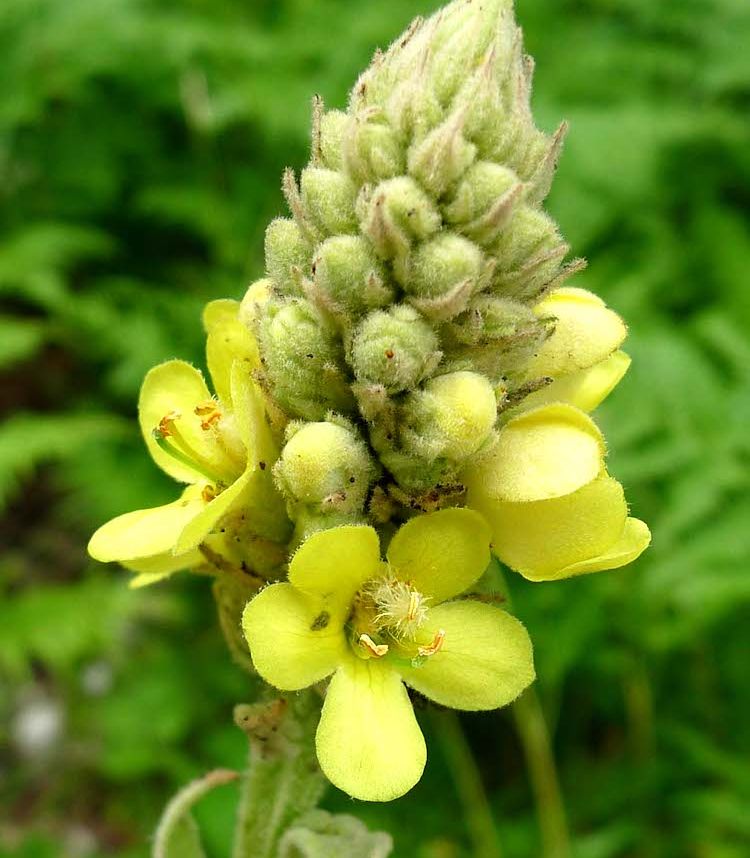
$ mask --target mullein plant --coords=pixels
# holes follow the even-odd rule
[[[530,581],[550,581],[619,567],[637,558],[651,540],[647,525],[629,515],[621,484],[606,472],[606,443],[590,414],[628,371],[625,323],[599,297],[570,284],[583,260],[566,261],[570,250],[544,206],[565,136],[565,123],[549,136],[535,127],[529,106],[533,63],[525,54],[509,0],[457,0],[428,20],[417,20],[356,82],[346,111],[326,110],[318,97],[313,104],[311,159],[298,177],[289,169],[282,180],[290,216],[273,220],[265,235],[265,277],[250,286],[243,300],[211,302],[204,315],[213,396],[196,368],[171,360],[147,374],[138,409],[145,442],[157,465],[187,488],[168,506],[129,513],[106,524],[91,538],[90,553],[101,561],[118,561],[136,573],[133,586],[150,584],[184,568],[211,574],[223,629],[234,656],[274,689],[250,720],[258,725],[279,718],[280,754],[292,757],[310,716],[298,714],[301,689],[312,688],[317,759],[327,779],[356,798],[379,801],[401,797],[420,779],[426,758],[425,744],[411,706],[415,695],[460,710],[489,710],[511,703],[534,679],[531,642],[522,624],[485,594],[492,555]],[[235,855],[261,854],[242,824]],[[245,802],[269,800],[249,789]]]

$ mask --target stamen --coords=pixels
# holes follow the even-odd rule
[[[440,629],[435,635],[431,644],[418,647],[418,655],[424,657],[429,657],[434,655],[440,651],[444,642],[446,634],[445,630]]]
[[[174,423],[181,415],[177,412],[170,412],[161,419],[158,425],[152,432],[152,436],[159,447],[171,457],[199,473],[212,483],[219,485],[226,482],[203,457],[190,447]]]
[[[420,594],[412,590],[409,599],[409,604],[407,612],[407,620],[411,622],[415,620],[420,606]]]
[[[387,654],[389,647],[387,644],[376,644],[369,635],[362,633],[359,638],[359,643],[368,650],[372,657],[376,658],[380,658]]]
[[[217,497],[218,493],[215,487],[210,485],[207,485],[202,488],[201,497],[205,503],[209,503]]]
[[[201,421],[201,430],[208,431],[222,419],[222,413],[216,402],[212,401],[195,407],[194,412],[196,416],[206,418]]]

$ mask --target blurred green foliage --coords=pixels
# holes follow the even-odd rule
[[[430,0],[5,0],[0,5],[0,386],[0,857],[144,856],[158,812],[175,788],[209,768],[241,765],[244,739],[231,724],[231,705],[252,696],[251,682],[225,655],[205,582],[185,576],[144,593],[126,590],[126,574],[92,565],[85,557],[86,535],[112,514],[166,500],[166,486],[141,450],[133,415],[140,378],[152,364],[175,355],[202,362],[201,305],[215,296],[237,296],[260,271],[264,225],[281,210],[281,168],[306,161],[310,96],[316,91],[337,106],[375,47],[396,36],[412,16],[438,6]],[[535,105],[544,128],[565,116],[573,126],[550,203],[575,251],[591,260],[577,284],[600,292],[631,324],[632,371],[600,413],[611,448],[611,470],[624,482],[635,513],[653,526],[654,546],[633,568],[556,585],[511,582],[515,607],[536,641],[538,687],[554,739],[576,858],[743,858],[750,853],[750,683],[747,667],[750,650],[750,229],[750,4],[741,0],[518,0],[518,15],[537,66]],[[395,835],[397,858],[461,858],[474,854],[447,760],[434,741],[426,778],[407,798],[388,806],[357,806],[331,791],[327,807],[352,812]],[[537,856],[542,848],[528,779],[509,713],[463,717],[507,856]],[[231,785],[206,798],[198,812],[212,856],[225,856],[234,795]]]

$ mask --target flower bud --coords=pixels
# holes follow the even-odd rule
[[[437,337],[430,324],[425,321],[416,310],[404,305],[397,305],[386,311],[373,312],[364,319],[354,333],[351,350],[351,363],[357,380],[367,384],[382,385],[388,393],[393,394],[413,388],[435,369],[440,359]]]
[[[295,276],[295,269],[302,274],[309,272],[313,250],[302,235],[298,226],[294,220],[283,218],[276,218],[267,228],[265,238],[265,252],[266,270],[278,288],[283,294],[291,296],[300,295],[299,276]]]
[[[409,174],[418,180],[420,184],[435,196],[440,197],[462,176],[475,160],[477,150],[475,145],[466,140],[463,134],[464,111],[453,114],[429,134],[425,139],[410,150],[408,160]]]
[[[314,283],[325,307],[333,312],[360,315],[369,310],[385,306],[393,299],[394,291],[380,262],[367,239],[361,236],[340,235],[329,238],[319,246],[317,255],[313,264]]]
[[[456,226],[461,233],[483,244],[491,244],[498,236],[507,223],[522,197],[523,187],[515,173],[506,167],[481,160],[470,167],[443,209],[445,219]]]
[[[403,417],[407,427],[402,433],[402,442],[404,449],[421,458],[432,459],[443,457],[459,463],[476,453],[491,436],[497,416],[496,398],[492,385],[485,377],[477,373],[461,371],[435,377],[426,382],[423,389],[409,394],[404,404]]]
[[[334,110],[326,112],[322,115],[320,123],[319,154],[324,166],[332,170],[340,170],[343,166],[343,154],[342,150],[344,136],[350,120],[348,115],[341,111]]]
[[[568,249],[561,237],[554,221],[540,209],[536,209],[529,206],[520,206],[493,246],[492,253],[498,259],[493,284],[494,289],[523,300],[528,299],[539,293],[560,272],[560,264]]]
[[[376,115],[372,110],[359,116],[354,120],[344,146],[344,163],[351,176],[359,183],[383,181],[402,174],[405,170],[405,148],[397,134],[386,121]]]
[[[430,318],[439,319],[450,318],[463,310],[477,286],[482,270],[482,254],[479,248],[467,239],[450,232],[445,232],[420,245],[405,261],[404,266],[399,266],[401,282],[412,303]]]
[[[263,362],[275,399],[290,415],[312,420],[320,419],[330,410],[347,413],[353,409],[353,397],[346,381],[341,347],[320,316],[307,301],[294,299],[290,301],[270,301],[260,325],[260,342]]]
[[[288,440],[274,469],[274,474],[278,487],[291,503],[314,507],[317,512],[356,513],[362,509],[370,486],[376,475],[376,466],[365,444],[352,428],[330,422],[315,422],[292,427],[294,433]]]
[[[405,176],[385,181],[377,186],[371,196],[361,198],[360,215],[363,231],[371,240],[380,256],[386,259],[393,259],[407,253],[413,242],[423,240],[437,232],[441,225],[441,218],[436,206],[413,179]]]
[[[315,167],[307,167],[301,174],[301,198],[303,207],[308,218],[326,235],[356,232],[357,224],[354,207],[356,192],[354,185],[344,174],[332,170]]]

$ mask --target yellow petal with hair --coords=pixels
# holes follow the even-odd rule
[[[130,571],[138,573],[129,583],[129,587],[134,589],[151,585],[169,577],[176,572],[197,567],[205,563],[205,559],[197,548],[185,554],[176,556],[170,552],[136,561],[123,561],[122,565]]]
[[[335,673],[328,688],[316,737],[317,756],[324,774],[337,787],[355,798],[370,801],[390,801],[407,793],[420,779],[426,760],[426,746],[407,693],[397,673],[386,663],[372,659],[363,661],[352,655]]]
[[[326,610],[341,623],[345,620],[356,592],[367,581],[382,573],[378,535],[371,526],[346,525],[317,532],[311,535],[294,554],[289,567],[289,581],[298,590],[322,609]]]
[[[308,599],[288,583],[278,583],[265,588],[247,604],[243,613],[242,625],[255,667],[260,675],[274,687],[287,691],[303,689],[323,679],[332,673],[347,655],[347,646],[342,625],[326,614],[314,600]]]
[[[596,557],[570,565],[563,570],[558,577],[564,578],[618,568],[633,562],[649,545],[651,541],[651,534],[649,528],[643,521],[631,517],[626,520],[623,531],[618,540],[603,553]]]
[[[179,500],[159,507],[133,511],[117,517],[103,525],[93,534],[88,545],[88,552],[93,558],[102,562],[121,562],[130,564],[157,556],[170,554],[181,532],[206,506],[201,496],[199,487],[192,486],[185,490]]]
[[[482,575],[490,560],[489,544],[491,535],[488,525],[477,512],[467,509],[448,509],[413,518],[398,530],[388,548],[387,557],[397,577],[412,584],[414,588],[437,603],[462,593]]]
[[[589,368],[580,370],[558,378],[549,385],[531,394],[524,399],[521,406],[523,410],[554,402],[568,403],[586,412],[591,412],[601,404],[623,378],[630,366],[632,360],[624,351],[618,350],[608,357]]]
[[[600,431],[588,416],[575,407],[562,403],[553,403],[520,414],[512,419],[502,428],[492,449],[466,472],[464,481],[472,494],[508,502],[527,502],[544,500],[570,494],[593,480],[601,470],[605,453],[604,441]]]
[[[205,483],[207,478],[204,473],[175,458],[159,447],[153,436],[154,431],[166,416],[176,414],[175,426],[191,447],[209,463],[213,463],[216,457],[214,436],[201,429],[201,420],[195,413],[195,408],[210,401],[212,397],[200,372],[183,360],[172,360],[154,367],[147,373],[141,388],[139,400],[139,422],[146,445],[156,464],[171,477],[183,483]]]
[[[558,498],[525,503],[496,501],[480,495],[469,496],[469,503],[484,515],[492,528],[494,552],[500,560],[530,580],[554,580],[571,576],[570,568],[594,560],[612,549],[623,533],[627,516],[627,507],[622,486],[614,479],[604,474],[577,491]]]
[[[197,547],[219,524],[221,519],[231,511],[233,507],[243,502],[245,494],[254,472],[254,467],[250,467],[237,480],[208,503],[189,521],[185,525],[174,544],[173,551],[176,555],[185,553]]]
[[[469,600],[445,603],[430,609],[426,623],[419,631],[424,644],[440,632],[445,635],[440,651],[424,659],[420,666],[404,668],[401,672],[406,683],[440,705],[463,710],[489,710],[504,706],[516,699],[535,678],[532,644],[526,629],[517,619],[496,606]]]
[[[528,367],[528,377],[549,376],[554,379],[592,366],[608,357],[620,347],[627,335],[627,327],[619,315],[608,308],[601,298],[585,290],[572,287],[564,287],[554,291],[533,309],[538,317],[554,317],[556,322],[554,331],[541,347]]]
[[[229,407],[233,407],[231,376],[233,363],[237,361],[250,373],[261,365],[257,342],[253,334],[239,319],[239,302],[228,299],[220,299],[207,303],[203,313],[203,323],[207,334],[206,353],[207,362],[214,388],[220,400]]]

